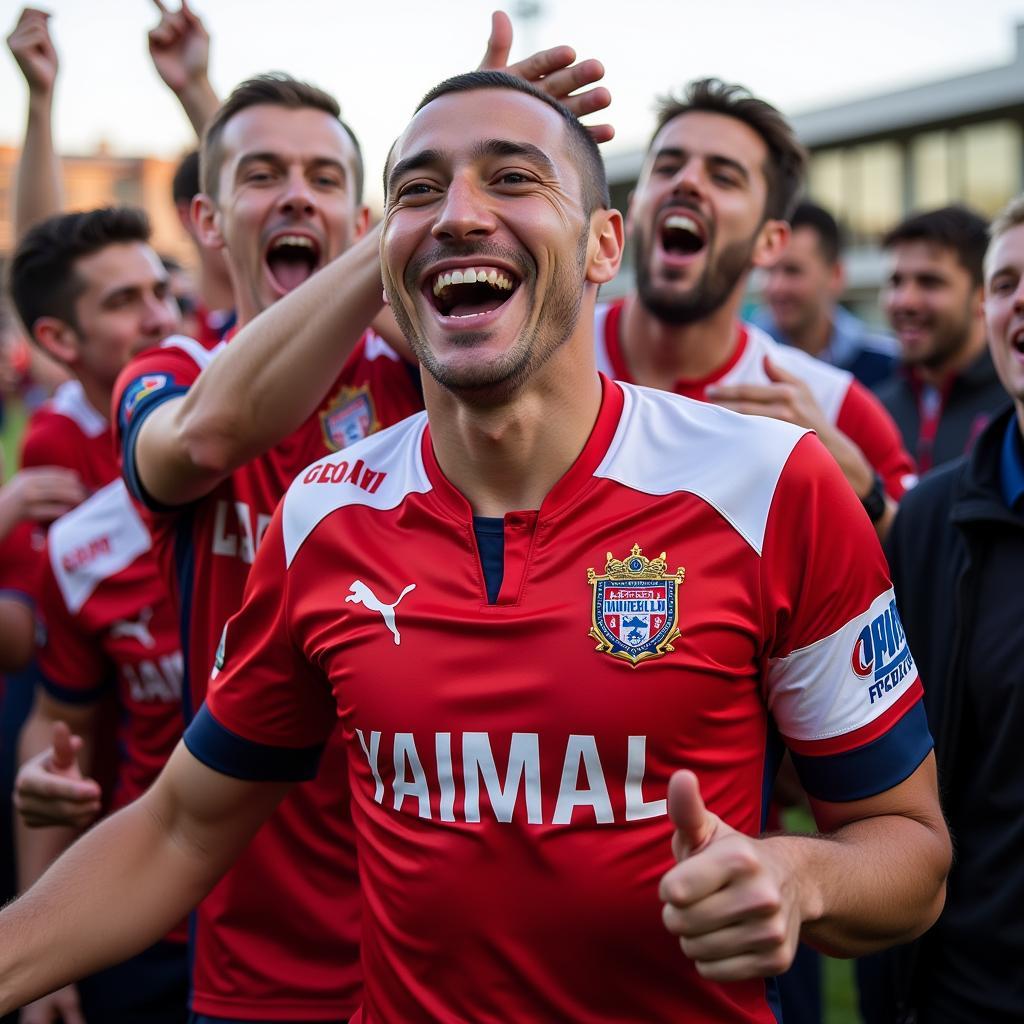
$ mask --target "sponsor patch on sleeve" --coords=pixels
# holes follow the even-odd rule
[[[120,411],[122,429],[126,428],[131,422],[140,407],[145,401],[153,396],[166,390],[174,385],[173,379],[165,374],[147,374],[136,379],[127,387],[122,397]]]

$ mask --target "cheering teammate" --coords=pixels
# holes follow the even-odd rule
[[[783,251],[789,231],[786,221],[802,184],[805,155],[780,112],[740,88],[711,79],[691,83],[683,100],[667,99],[661,106],[657,129],[630,205],[628,220],[635,252],[636,292],[598,311],[598,368],[618,379],[661,388],[693,398],[708,399],[742,412],[770,416],[815,429],[857,492],[880,534],[884,536],[897,502],[914,478],[913,462],[902,447],[898,431],[880,403],[847,372],[825,365],[794,348],[778,345],[763,332],[736,319],[751,269],[771,265]]]
[[[387,296],[423,366],[427,413],[318,461],[296,479],[262,541],[241,612],[229,623],[207,703],[150,793],[81,840],[31,893],[0,916],[2,1009],[63,979],[73,950],[79,970],[122,955],[164,929],[232,860],[294,780],[311,776],[338,715],[345,736],[363,868],[365,994],[361,1020],[770,1021],[762,976],[785,969],[800,934],[847,956],[919,933],[938,913],[949,856],[916,672],[902,636],[876,538],[830,456],[803,430],[611,382],[594,372],[595,291],[618,270],[622,233],[591,138],[567,111],[515,77],[478,72],[451,80],[429,94],[390,155],[382,249]],[[764,792],[780,734],[793,749],[826,836],[758,838]],[[282,310],[281,322],[302,308],[309,333],[327,333],[341,266],[323,271]],[[106,911],[107,927],[84,946],[79,938],[115,885],[132,912]],[[735,450],[747,454],[742,473],[727,467]]]

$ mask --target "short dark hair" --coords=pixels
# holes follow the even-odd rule
[[[670,94],[659,99],[656,109],[658,122],[650,143],[670,121],[690,112],[706,112],[724,115],[741,121],[758,134],[768,148],[769,156],[764,170],[767,186],[765,218],[787,220],[802,189],[808,154],[796,138],[794,130],[783,114],[767,102],[756,97],[744,86],[724,82],[717,78],[705,78],[688,83],[682,98]]]
[[[901,243],[924,242],[935,244],[953,251],[962,267],[968,271],[975,286],[983,285],[984,278],[983,262],[989,239],[987,221],[978,214],[963,205],[951,205],[937,209],[913,214],[892,228],[883,238],[883,248],[888,249]]]
[[[74,306],[85,285],[75,272],[75,262],[115,244],[149,243],[151,226],[145,212],[137,207],[119,206],[53,216],[31,227],[14,250],[9,269],[9,287],[12,299],[22,322],[30,335],[37,320],[47,315],[63,320],[77,328]]]
[[[201,192],[200,179],[200,159],[198,150],[192,150],[183,157],[176,170],[172,182],[172,198],[175,205],[182,204],[190,204],[194,196]]]
[[[596,209],[608,209],[611,203],[604,164],[597,144],[587,129],[569,109],[527,81],[506,72],[479,70],[461,74],[447,79],[430,90],[419,103],[414,113],[418,112],[435,100],[447,94],[488,89],[507,89],[520,92],[538,99],[557,112],[565,124],[568,135],[570,151],[579,173],[584,207],[588,216]],[[390,153],[385,168],[384,186],[387,193],[387,177],[391,163]]]
[[[338,121],[351,140],[355,151],[355,199],[358,204],[362,202],[364,171],[361,146],[353,130],[340,116],[340,107],[336,99],[324,90],[281,72],[270,72],[247,79],[237,86],[220,107],[205,130],[200,151],[200,180],[202,191],[213,198],[217,198],[219,176],[223,159],[222,139],[227,123],[240,112],[253,106],[268,105],[297,110],[307,108],[323,111]]]
[[[810,228],[816,233],[821,254],[827,263],[834,266],[839,260],[843,247],[844,240],[842,232],[835,218],[823,207],[809,201],[802,201],[797,206],[789,219],[791,227],[794,231],[798,228]]]

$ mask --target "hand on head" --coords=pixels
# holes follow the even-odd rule
[[[610,105],[611,95],[605,87],[587,88],[603,78],[605,69],[599,61],[590,59],[575,63],[576,53],[571,47],[564,45],[538,52],[512,65],[507,64],[513,40],[512,24],[507,14],[501,11],[492,13],[492,27],[485,54],[478,70],[505,71],[529,81],[566,106],[579,118],[604,109]],[[606,142],[614,136],[614,127],[609,124],[587,126],[591,136],[599,143]]]

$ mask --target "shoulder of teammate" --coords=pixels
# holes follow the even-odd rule
[[[74,422],[44,405],[31,416],[27,424],[21,443],[20,466],[24,468],[44,466],[60,466],[78,471],[77,456],[80,449],[81,433]]]
[[[295,477],[280,505],[286,561],[290,565],[296,553],[317,526],[334,512],[345,507],[358,506],[383,511],[397,507],[410,493],[428,491],[431,487],[422,459],[422,441],[427,422],[425,413],[421,412],[410,416],[341,450],[314,461]]]
[[[835,426],[859,447],[870,464],[882,479],[886,492],[897,502],[916,482],[916,464],[904,446],[900,431],[892,417],[879,398],[858,381],[852,380],[839,411]]]
[[[214,359],[221,346],[207,347],[191,338],[175,336],[133,358],[119,375],[114,387],[111,416],[113,434],[124,477],[133,496],[147,506],[152,504],[139,479],[135,457],[136,441],[143,424],[154,411],[168,401],[184,396],[206,366]]]
[[[31,606],[37,601],[41,569],[45,561],[45,533],[35,522],[24,520],[15,525],[6,536],[0,539],[0,596],[19,601]]]
[[[810,794],[826,802],[860,799],[887,790],[909,776],[926,757],[932,745],[921,702],[922,686],[898,614],[886,562],[873,527],[833,459],[815,436],[806,436],[795,447],[780,481],[767,530],[762,567],[762,596],[766,638],[768,706]]]

